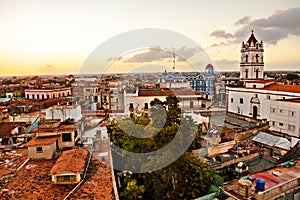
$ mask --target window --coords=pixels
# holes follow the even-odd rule
[[[190,101],[190,108],[193,108],[194,106],[194,102],[192,101]]]
[[[243,104],[243,98],[240,98],[240,104]]]
[[[62,141],[64,142],[68,142],[72,141],[72,137],[71,133],[66,133],[62,134]]]
[[[133,103],[130,103],[130,106],[128,107],[133,108]]]
[[[75,182],[76,180],[76,176],[74,175],[65,175],[63,176],[57,176],[57,182]]]
[[[294,117],[295,116],[295,112],[293,111],[291,111],[291,116]]]
[[[37,99],[39,99],[39,94],[37,94]]]
[[[36,147],[36,153],[43,153],[43,148],[41,147]]]
[[[35,97],[33,93],[32,95],[32,99],[36,98]]]
[[[29,99],[29,94],[27,94],[27,99]]]
[[[291,131],[295,131],[295,126],[293,125],[288,125],[288,130]]]
[[[279,123],[279,126],[283,126],[283,123]]]
[[[276,109],[275,108],[271,108],[271,110],[274,114],[276,111]]]
[[[275,121],[272,121],[272,126],[275,126],[276,125]]]
[[[145,103],[144,108],[147,109],[148,109],[148,103]]]
[[[267,99],[270,100],[270,95],[267,95]]]
[[[48,93],[47,95],[47,99],[51,98],[50,97]]]
[[[233,103],[233,98],[231,98],[231,103]]]
[[[258,98],[258,94],[254,94],[254,97],[257,98]],[[255,88],[255,87],[254,86],[254,88]]]
[[[280,113],[284,112],[282,111],[284,110],[280,109]]]

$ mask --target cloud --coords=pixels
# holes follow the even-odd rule
[[[224,39],[232,38],[232,34],[224,32],[226,31],[224,30],[216,30],[210,34],[212,35],[210,36],[213,36],[217,38],[226,38]]]
[[[200,47],[196,47],[192,48],[183,47],[178,50],[174,52],[177,54],[177,61],[179,62],[184,61],[184,62],[195,55],[199,52],[201,52],[204,50]]]
[[[232,33],[228,33],[224,30],[217,30],[211,33],[211,36],[214,36],[218,38],[228,39],[227,40],[232,43],[239,43],[244,40],[245,40],[245,36],[249,35],[251,30],[254,29],[254,33],[259,36],[258,39],[262,39],[265,42],[271,44],[275,44],[279,41],[286,38],[291,35],[300,36],[300,8],[291,8],[286,10],[277,10],[269,17],[252,20],[247,16],[241,18],[235,22],[235,25],[241,25]]]
[[[136,54],[135,55],[131,57],[126,59],[121,59],[125,62],[144,62],[161,61],[167,59],[171,60],[173,57],[174,51],[175,53],[177,62],[184,61],[193,56],[198,52],[202,50],[201,47],[196,47],[192,48],[186,47],[182,47],[179,49],[165,49],[158,46],[152,46],[148,48],[147,52]]]
[[[111,57],[107,58],[108,63],[109,62],[114,61],[118,61],[122,60],[122,57],[120,56],[116,57]]]
[[[239,64],[239,61],[237,60],[231,60],[223,59],[221,60],[217,60],[216,59],[215,64],[220,66],[223,65],[234,65]]]
[[[250,21],[250,16],[246,16],[244,17],[243,17],[236,21],[235,24],[236,26],[241,25],[247,24],[250,23],[251,19]]]
[[[48,65],[47,63],[46,68],[54,68],[54,66],[49,64]]]
[[[218,60],[214,61],[216,69],[219,71],[224,71],[228,70],[237,69],[238,71],[239,61],[237,60],[233,60],[221,59],[223,60]]]
[[[228,46],[228,43],[222,42],[218,43],[215,43],[210,46],[211,47],[215,47],[224,46]]]
[[[52,73],[58,70],[56,68],[55,66],[50,64],[46,64],[46,65],[41,67],[37,67],[36,69],[38,72],[47,73]]]
[[[262,19],[255,20],[250,24],[252,25],[264,28],[283,28],[291,30],[295,30],[299,29],[300,25],[300,8],[291,8],[287,10],[278,10],[274,12],[271,16],[265,19],[264,18]]]

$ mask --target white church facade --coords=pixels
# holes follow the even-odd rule
[[[240,81],[243,82],[243,86],[235,87],[226,87],[227,105],[227,112],[258,119],[265,119],[269,121],[270,126],[270,130],[280,131],[281,132],[296,137],[300,137],[300,132],[299,128],[300,120],[300,110],[294,108],[300,105],[300,100],[298,104],[296,99],[300,99],[300,86],[296,85],[285,85],[276,83],[272,80],[262,78],[264,77],[263,70],[264,72],[263,53],[264,51],[262,42],[258,43],[252,31],[252,33],[246,44],[242,43],[240,70]],[[277,111],[287,114],[279,118],[274,116],[278,116]],[[280,104],[276,103],[280,100]],[[289,103],[293,100],[293,104]],[[286,119],[286,117],[294,119]]]

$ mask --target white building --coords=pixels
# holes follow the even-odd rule
[[[124,108],[124,95],[122,83],[121,81],[111,81],[109,82],[110,94],[110,98],[111,110],[123,110]]]
[[[246,83],[246,86],[240,87],[227,87],[227,111],[230,112],[250,117],[261,119],[270,119],[271,112],[271,102],[275,100],[282,99],[290,99],[300,97],[300,86],[293,85],[289,85],[277,84],[272,81],[266,80],[258,80],[258,81]]]
[[[291,99],[300,98],[300,86],[296,85],[286,85],[274,83],[274,81],[269,79],[263,79],[263,51],[262,42],[259,44],[255,38],[252,31],[252,33],[246,45],[243,43],[241,54],[242,54],[241,63],[241,72],[240,80],[244,82],[244,86],[234,87],[226,87],[227,112],[233,113],[249,117],[260,119],[266,119],[270,122],[271,130],[274,130],[294,136],[299,137],[299,107],[299,103],[295,100]],[[249,64],[245,64],[246,52],[249,57]],[[258,55],[258,60],[253,60],[253,55]],[[248,69],[248,75],[246,74],[245,69]]]
[[[124,107],[125,107],[124,111],[127,115],[132,110],[136,108],[146,110],[150,108],[150,102],[156,98],[161,101],[165,101],[167,96],[171,94],[177,95],[175,96],[179,98],[179,105],[182,110],[186,112],[200,111],[206,109],[211,106],[211,101],[206,99],[201,95],[196,93],[190,89],[185,88],[185,89],[174,89],[172,90],[168,88],[155,88],[151,89],[137,89],[135,93],[124,93]]]
[[[270,130],[272,130],[288,134],[288,135],[296,137],[300,137],[299,132],[300,134],[300,98],[296,98],[298,99],[291,99],[277,100],[271,101],[270,108],[270,113],[271,111],[269,122],[270,126]]]
[[[51,107],[46,110],[46,119],[60,119],[61,121],[62,122],[68,119],[74,119],[75,122],[80,120],[82,117],[81,110],[81,106],[79,105],[56,105]]]

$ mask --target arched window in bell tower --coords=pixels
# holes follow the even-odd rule
[[[259,77],[259,72],[260,72],[258,68],[255,70],[256,76],[257,80]]]
[[[259,59],[259,55],[257,53],[255,57],[256,57],[256,61],[258,64],[259,60],[258,57]]]
[[[246,61],[244,62],[248,62],[248,54],[246,54],[245,57],[246,57]]]
[[[245,77],[247,80],[248,76],[248,69],[246,69],[245,72]]]

